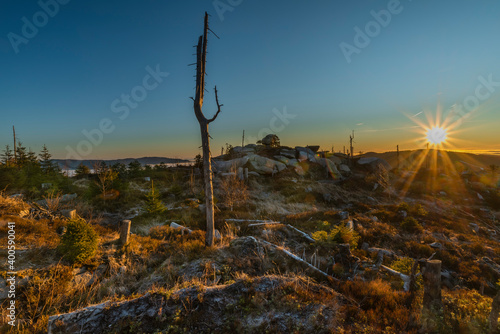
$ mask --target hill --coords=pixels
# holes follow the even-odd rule
[[[484,170],[489,170],[489,165],[495,165],[500,166],[500,155],[484,154],[479,154],[463,152],[449,151],[442,151],[430,149],[428,154],[431,156],[437,155],[438,159],[444,161],[449,159],[454,165],[461,164],[467,168],[475,171]],[[418,161],[418,157],[425,155],[426,150],[407,150],[403,151],[400,151],[400,163],[403,165],[410,165],[416,161]],[[358,156],[361,157],[376,157],[384,159],[393,167],[397,166],[397,151],[390,151],[382,153],[368,152]]]

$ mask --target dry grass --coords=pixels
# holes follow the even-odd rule
[[[11,197],[7,195],[6,195],[4,191],[0,191],[0,212],[4,215],[17,215],[22,211],[30,208],[29,207],[29,206],[22,198],[18,197]]]

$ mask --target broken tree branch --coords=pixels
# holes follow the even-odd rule
[[[303,260],[298,256],[292,253],[284,248],[280,246],[278,246],[264,240],[258,239],[256,238],[257,241],[265,245],[267,245],[275,249],[280,251],[289,257],[305,265],[317,273],[330,280],[332,280],[338,282],[339,280],[327,274],[323,271],[316,267],[306,261]]]
[[[215,94],[216,102],[218,109],[216,113],[211,119],[207,120],[207,123],[211,123],[212,122],[216,119],[220,112],[223,105],[220,104],[218,100],[218,95],[216,85],[214,89],[215,90]]]
[[[384,265],[380,265],[380,269],[381,268],[385,270],[389,273],[393,275],[398,276],[403,280],[404,284],[403,288],[405,292],[410,290],[410,276],[406,275]]]
[[[288,227],[296,231],[297,232],[309,241],[314,243],[316,241],[313,238],[306,233],[300,230],[289,224],[287,224]]]

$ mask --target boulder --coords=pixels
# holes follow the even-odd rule
[[[372,171],[376,171],[378,169],[384,169],[388,171],[392,169],[391,165],[385,160],[380,158],[374,157],[368,157],[364,158],[360,158],[357,162],[359,165],[366,166],[372,170]]]
[[[341,175],[337,168],[336,164],[332,161],[328,159],[323,158],[318,160],[319,163],[328,170],[328,172],[332,177],[336,179],[341,177]]]
[[[351,172],[350,168],[346,165],[344,164],[340,164],[339,169],[340,171],[345,173],[349,173]]]
[[[248,162],[249,158],[245,156],[245,157],[228,160],[229,161],[212,160],[212,166],[215,172],[229,172],[233,170],[237,170],[238,168],[242,167]]]
[[[274,159],[285,164],[286,165],[288,165],[288,163],[290,159],[284,156],[280,155],[276,155],[275,154]]]
[[[318,159],[317,158],[316,153],[312,150],[310,148],[297,146],[295,149],[298,153],[298,160],[301,161],[309,160],[311,162],[317,162]]]
[[[72,201],[70,200],[76,199],[78,195],[75,193],[73,194],[64,194],[64,195],[60,197],[60,201],[63,202]]]
[[[304,176],[305,174],[305,172],[301,166],[296,166],[294,169],[296,173],[300,176]]]
[[[244,154],[253,153],[255,152],[255,147],[250,147],[250,145],[248,145],[244,147],[239,146],[233,147],[232,152],[235,153],[240,153]]]
[[[296,154],[295,150],[285,149],[281,149],[280,151],[280,155],[284,156],[291,159],[295,159],[296,158]]]
[[[327,158],[332,161],[337,165],[341,165],[342,163],[342,159],[334,155],[331,156]]]
[[[298,166],[298,160],[293,158],[294,159],[291,159],[287,157],[280,155],[276,155],[278,156],[274,156],[275,159],[289,167],[291,166],[292,167]]]
[[[262,144],[266,146],[275,147],[279,147],[280,145],[280,141],[278,136],[274,134],[268,134],[270,135],[266,135],[261,141]]]
[[[260,174],[272,174],[278,172],[280,172],[286,168],[286,166],[284,163],[270,159],[257,155],[252,155],[248,157],[250,163],[256,171]]]

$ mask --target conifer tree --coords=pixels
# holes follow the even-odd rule
[[[40,154],[39,153],[40,161],[40,165],[45,174],[51,174],[55,172],[57,168],[54,164],[52,159],[50,158],[52,157],[47,148],[45,144],[44,144]]]
[[[151,188],[150,192],[146,195],[146,201],[144,209],[149,213],[161,213],[165,211],[166,210],[165,206],[161,202],[159,193],[157,191],[154,186],[153,181],[151,183]]]

